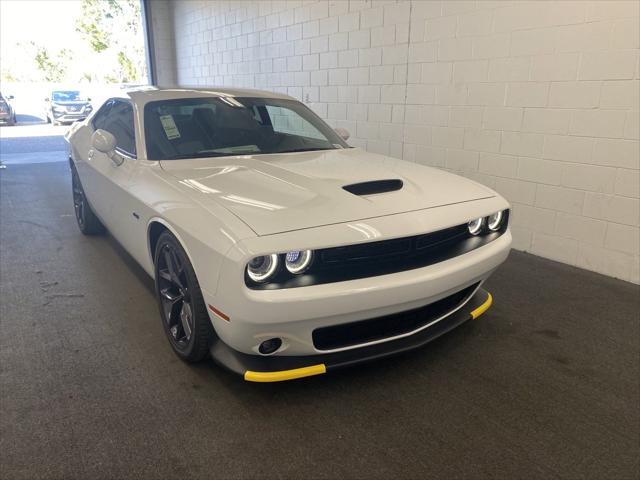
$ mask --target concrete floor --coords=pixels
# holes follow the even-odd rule
[[[195,366],[185,365],[173,354],[163,334],[150,281],[111,237],[89,238],[80,235],[73,216],[68,166],[62,162],[10,166],[0,172],[0,475],[4,478],[447,478],[639,478],[639,287],[515,251],[487,284],[495,299],[494,307],[478,321],[468,323],[421,350],[403,356],[327,375],[281,384],[249,384],[208,362]]]

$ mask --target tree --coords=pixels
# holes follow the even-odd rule
[[[38,45],[31,41],[29,46],[36,64],[36,69],[42,73],[42,80],[49,82],[60,82],[64,80],[69,62],[73,60],[73,53],[67,49],[62,49],[55,53],[50,53],[46,47]]]
[[[2,71],[2,75],[1,77],[3,81],[8,82],[17,82],[18,80],[11,72],[4,70]]]
[[[119,50],[118,55],[118,62],[121,68],[122,73],[121,77],[126,79],[122,81],[129,82],[137,80],[138,74],[134,62],[127,56],[125,52]]]
[[[111,39],[111,30],[109,29],[111,21],[123,12],[122,6],[115,0],[82,0],[82,15],[76,22],[76,31],[84,35],[89,41],[92,48],[95,52],[100,53],[109,48]]]
[[[146,77],[146,67],[144,51],[142,47],[144,43],[140,26],[141,22],[141,12],[139,0],[82,0],[82,14],[76,23],[76,30],[88,41],[91,48],[96,53],[114,58],[119,71],[107,73],[104,78],[108,81],[133,82],[143,81]]]

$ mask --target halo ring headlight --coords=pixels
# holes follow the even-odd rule
[[[247,265],[247,274],[251,280],[257,283],[262,283],[268,280],[276,273],[279,263],[277,254],[271,254],[269,255],[259,256],[252,259]]]
[[[482,230],[483,225],[483,221],[484,219],[482,217],[469,221],[468,226],[469,233],[474,236],[480,234]]]
[[[285,265],[288,271],[293,274],[300,274],[307,270],[311,264],[313,259],[313,250],[303,250],[301,251],[291,251],[286,254],[285,259]]]
[[[499,211],[489,216],[487,220],[487,226],[490,231],[495,231],[499,230],[502,224],[503,216],[503,211]]]

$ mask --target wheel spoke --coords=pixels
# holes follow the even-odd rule
[[[173,280],[174,275],[173,270],[173,266],[171,257],[170,250],[167,246],[164,251],[164,257],[166,266],[172,280]]]
[[[166,248],[164,253],[166,265],[171,278],[171,281],[175,284],[180,288],[183,288],[183,285],[179,277],[179,273],[177,269],[177,259],[175,254],[172,249]]]
[[[172,257],[174,268],[174,270],[176,277],[180,283],[181,288],[183,288],[183,284],[181,278],[182,275],[184,270],[183,265],[176,253],[174,249],[170,252],[172,253]]]
[[[183,299],[183,295],[179,293],[177,294],[171,293],[169,288],[166,288],[161,290],[161,295],[164,299],[172,304],[173,304],[178,301]]]
[[[184,268],[182,262],[176,253],[176,251],[172,249],[171,252],[172,254],[172,258],[175,270],[175,273],[178,278],[183,274],[184,270]]]
[[[180,314],[182,306],[182,296],[175,299],[175,301],[164,300],[162,302],[164,310],[167,323],[170,327],[176,325],[180,325],[180,320],[178,317]]]
[[[192,330],[191,329],[191,311],[190,304],[186,302],[183,302],[180,314],[181,324],[187,340],[190,338]]]
[[[172,313],[174,304],[170,302],[164,302],[162,303],[165,315],[165,318],[168,325],[171,326],[173,322],[172,321]]]
[[[160,278],[161,278],[169,282],[173,281],[172,280],[170,273],[166,269],[164,270],[159,270],[159,273],[158,271]]]

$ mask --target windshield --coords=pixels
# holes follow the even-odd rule
[[[186,158],[202,158],[235,155],[247,155],[280,153],[348,148],[347,144],[322,120],[308,108],[298,101],[282,99],[262,98],[204,97],[150,102],[145,105],[144,114],[147,158],[151,160],[166,160]]]
[[[57,102],[73,101],[77,101],[81,100],[80,93],[79,91],[53,91],[52,94],[52,101]]]

